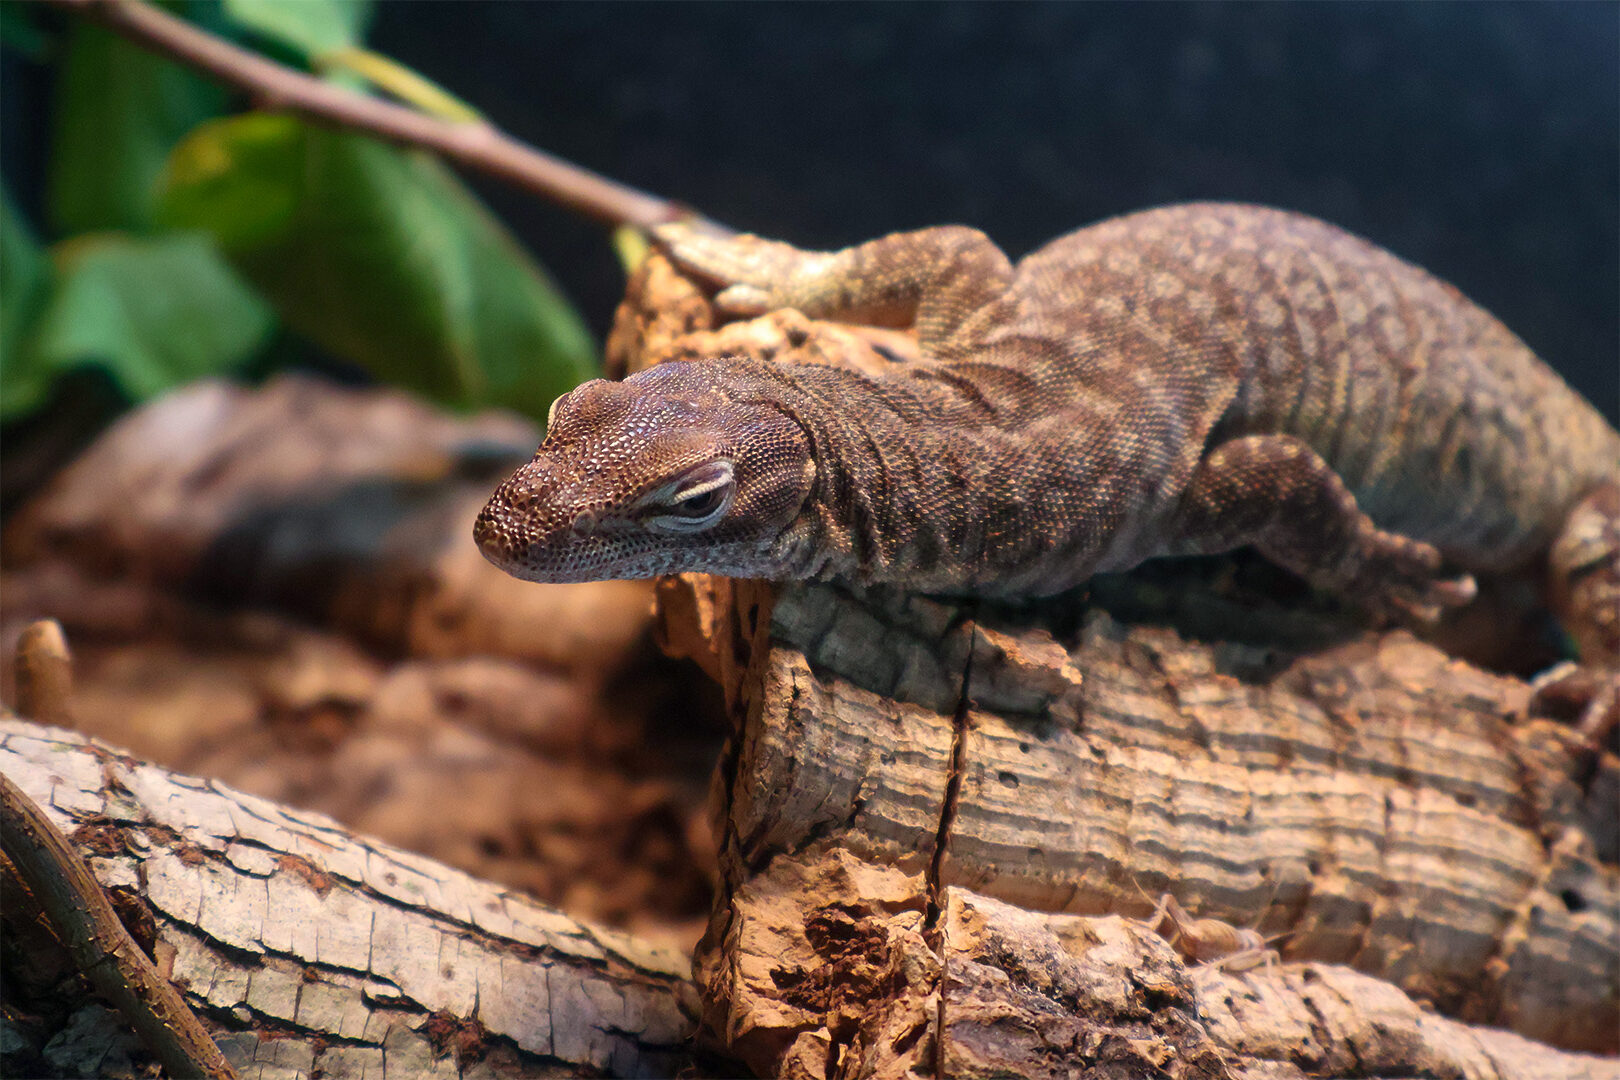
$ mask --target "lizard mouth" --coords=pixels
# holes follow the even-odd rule
[[[545,583],[576,583],[617,578],[650,577],[669,572],[679,560],[676,552],[658,552],[653,538],[645,536],[621,519],[588,511],[575,515],[537,513],[536,501],[527,491],[502,488],[493,496],[480,513],[473,527],[473,539],[485,559],[506,573],[523,580]]]
[[[649,578],[686,569],[693,560],[683,551],[658,550],[651,538],[639,538],[597,522],[594,529],[584,531],[567,525],[552,535],[532,538],[514,534],[505,528],[499,512],[485,508],[474,527],[474,539],[484,557],[503,572],[522,580],[555,585],[618,579]]]
[[[488,561],[513,576],[533,580],[548,580],[544,575],[543,559],[537,558],[537,543],[548,530],[535,520],[536,498],[531,485],[520,483],[525,471],[521,469],[497,489],[480,512],[473,527],[473,540]]]
[[[583,538],[575,536],[571,544],[547,544],[522,525],[515,525],[510,514],[492,499],[480,514],[474,526],[473,538],[485,559],[506,573],[523,580],[552,583],[587,581],[599,576],[590,573],[589,568],[579,566]],[[573,557],[564,562],[551,555],[552,548],[570,553]]]

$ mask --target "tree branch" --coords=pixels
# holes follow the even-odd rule
[[[267,59],[206,32],[142,0],[50,0],[58,6],[95,20],[142,46],[204,72],[225,85],[248,91],[266,107],[290,110],[315,121],[434,151],[457,163],[497,177],[603,224],[647,227],[686,215],[685,207],[609,179],[523,143],[485,122],[453,123],[395,104],[345,89]]]
[[[9,778],[0,773],[0,847],[88,981],[122,1013],[170,1077],[235,1078],[236,1073],[172,984],[160,975],[116,915],[104,892],[73,844]],[[71,682],[71,660],[61,628],[53,619],[30,624],[19,641],[14,662],[21,704],[43,707],[43,715],[57,721],[66,717],[66,698]]]
[[[0,840],[5,854],[67,948],[79,970],[102,995],[116,1006],[171,1077],[234,1078],[236,1073],[172,984],[159,974],[119,920],[102,889],[73,845],[12,781],[0,773]]]

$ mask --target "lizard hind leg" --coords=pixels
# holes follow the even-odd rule
[[[1432,545],[1378,528],[1360,508],[1344,482],[1306,442],[1287,434],[1236,437],[1217,446],[1201,460],[1181,498],[1173,525],[1176,553],[1213,554],[1252,544],[1269,559],[1318,586],[1339,593],[1381,615],[1400,614],[1424,622],[1435,620],[1444,608],[1468,603],[1475,591],[1472,577],[1440,578],[1441,555]]]

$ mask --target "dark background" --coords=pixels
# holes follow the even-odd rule
[[[1297,4],[575,4],[385,0],[370,35],[374,46],[440,81],[520,138],[640,188],[682,200],[727,223],[812,246],[838,246],[903,228],[957,221],[979,225],[1014,256],[1089,220],[1166,201],[1214,198],[1258,201],[1311,212],[1362,234],[1445,277],[1497,314],[1612,417],[1620,414],[1620,6],[1613,3]],[[496,184],[474,181],[603,333],[624,281],[599,229]],[[4,112],[8,179],[26,209],[38,209],[29,151],[44,101],[9,77]]]
[[[1096,218],[1167,201],[1214,198],[1258,201],[1310,212],[1360,233],[1445,277],[1497,314],[1612,417],[1620,412],[1620,6],[1613,4],[971,4],[659,5],[384,2],[371,33],[376,47],[440,79],[519,137],[615,178],[684,201],[729,224],[811,246],[840,246],[899,229],[956,221],[980,226],[1014,256]],[[503,217],[541,254],[601,333],[623,282],[596,229],[511,192],[480,184]]]

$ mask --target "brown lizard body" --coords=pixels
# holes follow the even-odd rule
[[[1014,266],[982,233],[955,226],[895,235],[837,253],[813,253],[750,237],[718,238],[671,226],[659,236],[679,265],[726,286],[716,303],[737,315],[791,306],[814,318],[915,327],[924,358],[878,378],[848,369],[733,357],[658,366],[619,383],[591,381],[559,400],[537,456],[500,487],[478,520],[475,537],[488,558],[517,576],[547,582],[647,576],[686,570],[773,579],[827,578],[892,583],[920,591],[997,596],[1043,596],[1156,556],[1221,552],[1248,544],[1321,586],[1427,613],[1471,596],[1471,579],[1439,579],[1443,558],[1465,570],[1508,570],[1547,548],[1571,507],[1593,486],[1620,477],[1620,435],[1500,323],[1445,283],[1362,240],[1309,217],[1247,205],[1196,204],[1152,210],[1103,222],[1058,239]]]

